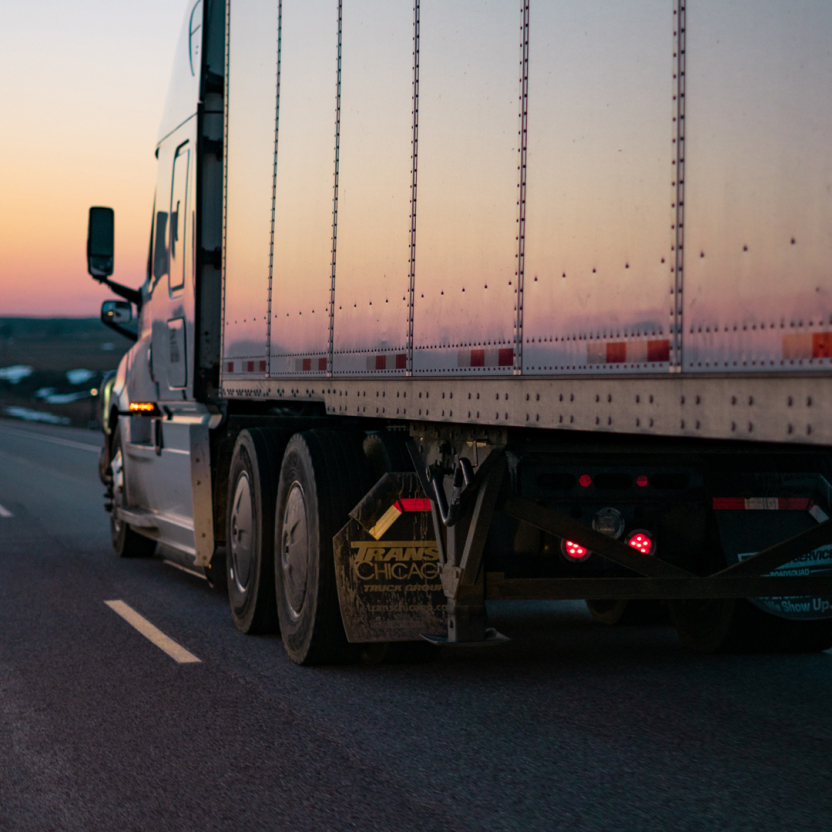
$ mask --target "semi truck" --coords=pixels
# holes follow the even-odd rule
[[[87,248],[89,273],[121,298],[103,303],[101,320],[136,340],[102,395],[104,439],[100,465],[116,554],[147,557],[157,549],[227,590],[233,621],[243,633],[279,631],[290,659],[304,666],[420,653],[419,645],[498,644],[508,639],[488,622],[488,601],[579,599],[607,624],[669,619],[686,645],[700,651],[821,651],[832,646],[832,153],[832,5],[778,0],[513,0],[189,0],[155,152],[158,163],[146,278],[137,290],[114,282],[114,214],[108,207],[90,208]]]

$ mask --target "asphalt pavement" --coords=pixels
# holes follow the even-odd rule
[[[0,420],[0,831],[39,830],[293,830],[755,830],[832,830],[832,653],[803,656],[699,657],[686,651],[666,627],[606,627],[592,622],[581,603],[500,603],[489,606],[494,625],[513,640],[501,647],[447,649],[431,664],[298,668],[286,658],[278,636],[248,637],[235,631],[225,597],[202,580],[155,559],[121,561],[113,555],[96,467],[99,437],[94,432]]]

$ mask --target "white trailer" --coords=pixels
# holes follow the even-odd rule
[[[150,553],[158,543],[228,587],[234,621],[243,632],[280,628],[289,655],[299,663],[339,661],[398,642],[464,643],[501,640],[487,624],[487,599],[582,598],[607,622],[670,615],[684,642],[702,651],[832,647],[832,470],[832,366],[832,6],[800,0],[600,0],[596,3],[480,0],[189,0],[156,152],[159,163],[147,279],[139,291],[112,283],[112,211],[92,208],[88,246],[91,273],[127,299],[105,304],[104,321],[119,328],[138,306],[138,339],[120,366],[106,412],[102,475],[110,487],[114,545],[121,555]]]

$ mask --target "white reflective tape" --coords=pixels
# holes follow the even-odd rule
[[[775,497],[773,498],[747,498],[745,501],[745,507],[749,510],[779,510],[779,499]]]
[[[819,523],[826,522],[829,518],[828,516],[819,506],[812,504],[808,510],[811,516]]]

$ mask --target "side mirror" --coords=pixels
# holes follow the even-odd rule
[[[103,301],[101,309],[101,319],[105,324],[109,322],[117,324],[126,324],[132,322],[132,304],[127,301],[113,300]]]
[[[132,320],[132,306],[129,301],[117,300],[110,300],[102,302],[101,313],[101,322],[118,333],[136,343],[138,337],[136,333],[124,326]]]
[[[103,207],[91,207],[89,211],[87,246],[87,259],[88,271],[91,276],[101,281],[113,274],[114,266],[114,213],[111,208]]]

